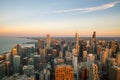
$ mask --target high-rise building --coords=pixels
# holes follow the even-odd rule
[[[96,42],[96,32],[94,31],[92,36],[93,42],[97,43]]]
[[[5,64],[0,64],[0,80],[2,80],[2,79],[5,75]]]
[[[75,47],[72,51],[72,64],[74,68],[74,72],[77,73],[78,69],[77,71],[78,59],[78,54],[76,54],[77,49],[76,51]]]
[[[38,42],[38,48],[42,48],[40,49],[44,48],[44,41],[41,39],[39,39]]]
[[[106,69],[107,75],[107,79],[110,80],[111,74],[110,75],[112,68],[112,66],[116,64],[116,59],[114,58],[107,58],[106,63]]]
[[[97,54],[99,55],[102,51],[102,46],[101,45],[97,45]]]
[[[108,56],[108,54],[105,50],[105,52],[102,52],[100,55],[100,60],[103,65],[104,65],[106,64],[106,60]]]
[[[19,73],[20,71],[20,56],[18,55],[14,55],[13,58],[13,65],[14,73]]]
[[[55,68],[55,80],[74,80],[74,74],[72,66],[68,65],[57,65]]]
[[[77,32],[75,35],[75,43],[76,53],[78,56],[79,52],[79,37]]]
[[[6,76],[10,76],[11,74],[11,65],[10,61],[6,61],[2,63],[5,65],[5,74]]]
[[[108,52],[108,57],[111,58],[112,51],[111,47]]]
[[[12,56],[17,54],[17,48],[14,47],[12,50]]]
[[[40,62],[40,55],[35,55],[34,58],[34,70],[36,70],[40,67],[38,67]]]
[[[32,65],[25,65],[24,67],[23,65],[23,70],[24,74],[28,75],[26,76],[32,76],[30,75],[34,74],[34,66]]]
[[[4,59],[5,57],[5,61],[11,61],[11,57],[10,53],[5,53],[4,57],[5,55]]]
[[[76,80],[89,80],[89,72],[90,74],[89,68],[85,67],[83,67],[79,70],[78,75],[78,79]]]
[[[71,63],[72,59],[72,53],[70,52],[66,52],[66,54],[65,58],[68,63],[70,61]]]
[[[87,63],[94,63],[95,59],[95,56],[92,54],[88,54],[87,57]]]
[[[118,66],[114,66],[116,65],[112,66],[112,67],[109,74],[110,74],[109,78],[110,76],[109,80],[120,80],[120,67]]]
[[[111,45],[110,46],[112,50],[112,53],[115,53],[116,52],[116,48],[115,45],[116,47],[116,42],[115,41],[111,41]]]
[[[51,41],[50,34],[47,34],[46,37],[46,47],[49,48],[50,48],[50,47],[51,43],[50,45]]]
[[[40,80],[50,80],[50,71],[46,69],[43,69],[40,73]]]
[[[117,55],[116,62],[117,60],[117,64],[119,67],[120,63],[120,52],[118,52]]]
[[[87,61],[87,51],[83,51],[83,61]]]
[[[40,55],[42,60],[44,60],[46,56],[46,52],[44,47],[43,49],[40,49]]]
[[[98,77],[98,66],[97,65],[93,63],[90,67],[90,75],[89,80],[99,80]]]

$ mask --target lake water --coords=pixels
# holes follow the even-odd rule
[[[16,44],[20,44],[28,42],[31,42],[35,40],[33,40],[24,38],[10,37],[0,37],[0,54],[4,52],[12,49]]]

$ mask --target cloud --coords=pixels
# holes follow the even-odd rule
[[[62,13],[75,12],[91,12],[101,10],[103,10],[114,7],[116,5],[120,2],[120,0],[118,1],[117,1],[105,4],[98,6],[85,8],[77,8],[73,9],[59,10],[52,12],[54,13]]]

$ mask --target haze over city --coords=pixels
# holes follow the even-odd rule
[[[52,35],[53,36],[74,36],[74,32],[78,32],[80,36],[90,36],[94,30],[95,32],[96,30],[98,38],[99,37],[103,36],[110,37],[119,37],[120,35],[120,0],[58,0],[60,1],[56,0],[0,0],[0,29],[0,36],[44,36],[48,33]]]

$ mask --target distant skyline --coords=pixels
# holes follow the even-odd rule
[[[49,34],[54,37],[55,36],[64,36],[62,37],[69,36],[74,36],[77,31],[81,37],[87,37],[92,35],[93,31],[96,31],[96,35],[99,37],[103,36],[110,37],[120,37],[120,0],[0,0],[0,36],[16,36],[20,37],[25,36],[27,37],[32,36],[46,36],[46,34]]]

